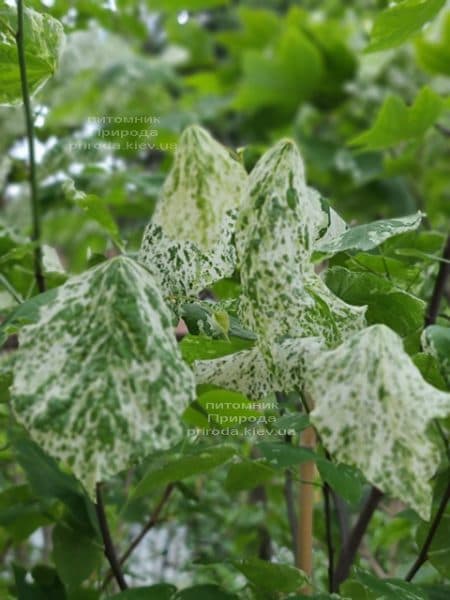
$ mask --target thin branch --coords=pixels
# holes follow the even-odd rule
[[[111,569],[119,587],[122,590],[126,590],[128,587],[123,574],[121,568],[111,536],[107,520],[103,498],[102,489],[102,484],[98,483],[96,486],[96,510],[104,547],[104,553],[111,567]]]
[[[122,566],[151,529],[158,523],[161,512],[170,498],[175,487],[174,483],[170,483],[166,487],[162,496],[158,503],[155,507],[148,521],[140,532],[131,542],[127,549],[118,560],[118,564]],[[104,589],[114,575],[112,568],[111,569],[104,580],[102,588]]]
[[[347,504],[335,491],[331,489],[331,493],[333,500],[338,523],[340,532],[340,536],[341,544],[343,545],[347,542],[350,532],[350,518],[349,509]]]
[[[373,486],[356,523],[351,532],[346,543],[342,547],[338,563],[334,574],[333,583],[333,591],[337,591],[341,583],[347,578],[359,547],[372,517],[383,495],[381,491]]]
[[[323,487],[323,491],[325,514],[325,519],[326,539],[328,558],[328,575],[329,591],[333,592],[334,559],[334,549],[332,533],[332,525],[331,504],[330,500],[331,492],[329,485],[326,482]]]
[[[42,293],[46,288],[42,265],[42,251],[40,243],[41,235],[41,224],[37,182],[35,154],[35,136],[28,82],[25,52],[24,4],[23,0],[17,0],[17,7],[18,26],[16,34],[15,34],[20,72],[23,102],[27,136],[29,161],[29,177],[32,219],[32,240],[36,242],[34,250],[34,273],[38,290]]]
[[[442,498],[435,516],[431,524],[430,528],[421,548],[418,556],[405,578],[406,581],[411,581],[424,563],[428,560],[428,552],[439,525],[443,516],[448,502],[450,498],[450,481],[442,497]]]
[[[444,260],[440,264],[434,287],[426,313],[425,326],[428,326],[436,322],[441,302],[444,295],[447,282],[450,272],[450,265],[448,261],[450,258],[450,233],[447,238],[442,257]]]

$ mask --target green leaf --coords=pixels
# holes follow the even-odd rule
[[[269,47],[267,52],[262,52],[253,48],[245,51],[243,55],[243,77],[233,104],[235,109],[247,111],[256,111],[263,108],[276,107],[280,114],[289,115],[295,111],[301,102],[310,97],[317,88],[323,75],[324,67],[322,56],[315,44],[295,26],[287,26],[273,48]],[[298,56],[302,57],[301,61],[297,60]]]
[[[448,13],[444,23],[441,40],[437,42],[420,39],[416,42],[416,50],[418,61],[424,69],[434,74],[440,74],[450,76],[450,16]]]
[[[414,584],[404,582],[399,579],[380,579],[367,572],[360,569],[355,569],[356,579],[362,584],[371,592],[374,592],[376,598],[383,598],[383,600],[429,600],[420,587]]]
[[[404,0],[388,8],[376,17],[372,30],[370,43],[366,49],[366,52],[375,52],[385,50],[396,47],[402,44],[415,34],[419,32],[424,25],[435,17],[445,4],[445,0]]]
[[[361,501],[363,490],[364,480],[359,472],[354,468],[344,464],[337,464],[322,458],[316,460],[318,469],[323,480],[328,483],[330,487],[344,499],[352,505],[356,506]]]
[[[326,283],[334,293],[348,303],[367,307],[366,319],[369,324],[375,324],[379,323],[387,325],[401,336],[406,336],[419,330],[423,324],[426,305],[424,301],[409,293],[395,286],[387,279],[366,271],[362,272],[350,271],[342,267],[333,267],[326,272]]]
[[[45,83],[55,72],[58,66],[60,53],[64,42],[64,34],[62,24],[51,16],[39,13],[29,8],[25,8],[24,15],[25,60],[26,62],[29,90],[33,94],[42,87]],[[9,6],[2,2],[0,9],[0,62],[1,66],[0,83],[0,104],[14,104],[20,101],[22,97],[21,82],[15,35],[17,28],[17,20],[16,9]]]
[[[253,424],[262,414],[255,405],[242,394],[222,389],[213,389],[202,393],[198,398],[184,413],[184,420],[189,424],[205,429],[228,429],[230,426],[234,428],[244,427],[249,424],[249,419]]]
[[[255,334],[249,330],[244,328],[238,319],[232,315],[227,314],[226,319],[228,323],[228,329],[224,331],[222,320],[223,314],[222,305],[209,302],[183,303],[180,308],[180,315],[185,322],[191,334],[196,335],[202,335],[216,339],[230,336],[252,341],[256,340]]]
[[[163,583],[150,586],[135,588],[124,591],[111,597],[110,600],[173,600],[176,591],[176,587],[170,584]]]
[[[67,463],[92,496],[96,482],[105,480],[156,450],[166,449],[180,439],[183,429],[180,418],[184,407],[195,397],[193,374],[182,361],[172,328],[170,313],[149,273],[129,258],[117,257],[71,279],[58,289],[56,297],[41,309],[38,322],[23,328],[20,333],[13,385],[11,389],[12,407],[17,420],[26,427],[33,439],[51,455]]]
[[[234,567],[240,571],[254,586],[267,592],[292,592],[297,590],[306,584],[308,580],[307,576],[303,572],[296,568],[286,564],[274,563],[255,558],[239,561],[231,561]]]
[[[269,467],[265,461],[257,460],[244,460],[240,462],[231,464],[227,476],[225,483],[226,490],[231,493],[254,488],[271,480],[274,476],[274,472],[273,468]]]
[[[301,464],[312,460],[316,460],[317,456],[311,449],[291,445],[290,443],[276,442],[262,442],[257,446],[270,466],[281,469],[285,469],[289,467]]]
[[[183,339],[180,345],[181,352],[184,359],[190,364],[197,360],[212,359],[224,356],[250,348],[255,342],[236,337],[232,337],[222,340],[215,340],[202,336],[198,336],[186,335]]]
[[[407,106],[400,97],[391,95],[387,98],[381,108],[372,127],[365,132],[352,139],[350,143],[361,147],[366,151],[385,149],[405,141],[422,137],[429,128],[434,124],[441,114],[445,106],[443,99],[428,87],[423,87],[411,106]]]
[[[324,352],[313,359],[307,380],[307,388],[315,405],[310,417],[328,451],[340,462],[359,468],[367,480],[387,494],[400,499],[414,509],[425,520],[429,520],[431,507],[431,488],[429,482],[439,462],[439,451],[426,435],[428,425],[434,418],[447,416],[450,412],[450,395],[435,389],[424,381],[414,364],[404,350],[401,339],[385,325],[373,325],[349,338],[335,350]]]
[[[426,352],[428,352],[437,359],[439,365],[443,376],[450,386],[450,328],[437,325],[430,325],[424,331],[422,337],[422,343]]]
[[[152,0],[151,6],[153,10],[171,11],[176,12],[184,10],[191,11],[195,11],[213,9],[217,7],[226,6],[230,3],[230,0],[171,0],[168,2],[165,0]]]
[[[213,584],[206,584],[190,587],[180,591],[174,596],[172,600],[238,600],[238,596],[227,592],[218,586]]]
[[[322,239],[315,245],[315,251],[320,259],[331,256],[340,252],[345,252],[361,250],[366,251],[373,249],[392,237],[403,233],[417,229],[421,223],[423,215],[420,211],[415,214],[398,218],[376,221],[372,223],[360,225],[346,230],[340,234],[329,239]]]
[[[41,501],[34,496],[28,485],[19,485],[17,486],[8,487],[0,492],[0,527],[5,529],[14,541],[23,541],[31,535],[38,528],[52,523],[52,517],[51,513],[52,503],[50,502]]]
[[[109,210],[107,203],[101,198],[95,195],[85,193],[75,189],[74,183],[71,179],[64,183],[64,192],[67,198],[84,210],[88,217],[98,223],[101,227],[112,239],[119,249],[123,250],[123,242],[121,239],[119,229]]]
[[[77,480],[72,476],[62,471],[54,460],[46,455],[34,442],[22,436],[15,436],[11,439],[16,459],[26,474],[29,483],[34,492],[39,498],[60,500],[67,508],[69,513],[69,521],[72,526],[81,532],[92,533],[97,531],[97,519],[94,506],[85,494]]]
[[[52,536],[53,546],[53,560],[57,571],[61,579],[69,589],[74,589],[78,587],[98,569],[101,563],[103,553],[102,548],[95,540],[63,525],[59,524],[53,530]]]
[[[156,487],[164,485],[171,482],[179,481],[191,476],[205,473],[228,461],[235,453],[235,449],[230,445],[203,447],[194,449],[190,454],[183,453],[178,455],[165,457],[158,461],[155,461],[131,494],[133,498],[138,498],[147,494]]]

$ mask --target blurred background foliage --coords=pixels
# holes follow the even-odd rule
[[[294,138],[303,153],[308,180],[351,224],[425,211],[425,230],[384,244],[384,255],[338,256],[333,266],[372,274],[367,284],[378,293],[372,322],[387,322],[410,342],[410,350],[423,373],[438,387],[449,389],[434,364],[418,352],[418,332],[437,267],[436,256],[442,247],[450,217],[450,114],[445,103],[450,91],[450,10],[448,4],[427,27],[408,41],[383,51],[366,52],[374,19],[390,3],[381,0],[119,0],[31,0],[26,4],[62,20],[67,37],[59,71],[35,97],[40,193],[43,212],[43,242],[49,246],[45,267],[50,287],[59,285],[69,273],[81,272],[124,243],[128,251],[136,250],[169,167],[179,134],[190,123],[201,123],[218,139],[235,150],[249,170],[267,146],[285,135]],[[244,466],[236,484],[230,483],[230,474],[219,470],[215,477],[180,486],[167,516],[168,528],[128,568],[137,584],[161,577],[177,583],[218,583],[233,590],[243,579],[221,563],[227,556],[258,555],[269,529],[277,558],[292,562],[283,501],[284,472],[278,472],[264,497],[238,496],[265,480],[265,474],[252,470],[256,479],[249,479]],[[22,453],[16,447],[0,453],[0,554],[31,567],[49,551],[46,529],[63,511],[85,523],[86,499],[71,480],[37,451]],[[35,292],[32,271],[32,246],[26,236],[29,231],[29,205],[22,107],[0,107],[0,263],[5,284],[0,291],[0,311],[4,313]],[[366,567],[393,577],[401,573],[414,558],[417,516],[390,503],[373,521],[363,552]],[[119,539],[124,526],[135,527],[157,499],[154,495],[125,504],[128,483],[119,478],[111,488],[108,508]],[[317,519],[316,578],[326,590],[326,557],[323,520]],[[441,554],[421,571],[424,583],[442,581],[450,566]],[[398,320],[409,297],[397,290],[398,302],[394,307],[391,287],[400,285],[418,296],[405,321]],[[48,478],[51,494],[40,481],[22,484],[16,461],[29,475],[36,472]],[[353,583],[353,598],[372,598],[361,583]],[[340,295],[355,304],[366,304],[367,296],[352,296],[349,288]],[[198,564],[184,572],[185,548]],[[339,291],[338,271],[333,270],[327,284]],[[170,515],[181,515],[186,527],[170,526]],[[9,415],[3,403],[0,407],[2,423],[8,425]],[[41,582],[54,575],[40,571],[32,576]],[[157,556],[149,570],[141,568],[148,556]],[[22,544],[34,532],[31,551]],[[391,295],[386,309],[381,303],[385,294]],[[91,549],[95,564],[99,549]],[[448,307],[442,318],[449,319]]]

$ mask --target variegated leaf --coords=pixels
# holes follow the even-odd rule
[[[315,356],[307,371],[307,388],[314,404],[311,420],[318,430],[326,448],[341,462],[358,467],[369,481],[386,493],[401,500],[416,510],[422,518],[428,519],[430,515],[432,492],[429,481],[438,466],[439,452],[425,433],[432,419],[450,414],[450,394],[439,391],[424,381],[419,371],[404,350],[401,338],[385,325],[374,325],[353,335],[337,348]]]
[[[261,347],[272,347],[274,343],[285,337],[322,337],[332,344],[340,343],[343,335],[356,330],[364,325],[364,308],[349,306],[335,297],[313,270],[311,255],[316,241],[329,225],[329,216],[322,206],[319,196],[306,186],[302,159],[294,143],[288,139],[278,143],[262,157],[251,174],[248,192],[238,219],[236,229],[236,243],[242,283],[241,317],[245,325],[257,333],[261,341]]]
[[[165,298],[176,302],[197,296],[199,292],[216,281],[233,274],[236,263],[236,254],[232,239],[234,231],[235,214],[231,211],[225,215],[220,236],[214,246],[208,251],[202,250],[195,242],[188,240],[174,240],[166,234],[162,227],[151,222],[145,230],[138,258],[154,276]]]
[[[276,391],[288,392],[301,389],[306,365],[312,355],[320,351],[322,346],[319,340],[315,338],[306,338],[302,339],[286,339],[272,348],[273,360],[278,367],[279,379],[275,374],[273,370],[268,368],[266,360],[257,344],[251,350],[246,350],[211,360],[200,360],[194,362],[194,371],[198,385],[209,383],[227,389],[240,392],[252,399],[261,399]]]
[[[157,279],[166,298],[174,298],[178,302],[190,297],[194,297],[203,289],[218,280],[231,275],[236,268],[236,253],[232,243],[237,209],[240,205],[247,182],[247,175],[240,163],[233,159],[227,150],[212,138],[208,132],[197,126],[191,126],[184,131],[180,138],[173,165],[164,185],[162,193],[151,222],[145,231],[139,255],[139,259]]]
[[[194,242],[202,251],[210,251],[214,249],[222,234],[223,222],[228,211],[239,207],[247,184],[247,175],[240,163],[233,159],[227,149],[213,139],[206,130],[198,126],[190,126],[184,131],[179,140],[172,168],[164,184],[161,197],[156,207],[152,222],[160,226],[166,235],[174,240]]]
[[[92,495],[95,483],[108,478],[155,450],[166,449],[179,440],[182,434],[182,427],[179,417],[188,402],[194,399],[194,376],[180,357],[171,323],[171,315],[152,277],[142,266],[127,257],[118,257],[67,281],[51,301],[40,308],[39,321],[21,329],[12,390],[12,407],[17,420],[27,428],[32,438],[51,455],[69,465]]]

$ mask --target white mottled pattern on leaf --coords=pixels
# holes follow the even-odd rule
[[[201,250],[193,241],[175,240],[165,234],[164,230],[158,225],[151,222],[145,230],[138,258],[154,276],[165,298],[184,299],[197,296],[199,292],[218,280],[232,275],[235,269],[236,261],[236,254],[232,239],[234,231],[235,213],[230,210],[223,219],[221,234],[215,245],[208,252]]]
[[[364,326],[364,307],[353,307],[345,304],[334,295],[314,272],[311,259],[315,241],[324,233],[329,224],[329,216],[323,208],[318,195],[306,186],[302,159],[295,144],[288,139],[278,143],[261,158],[251,175],[248,192],[236,225],[236,243],[241,274],[242,290],[240,314],[245,325],[258,334],[262,348],[270,354],[274,343],[285,337],[320,337],[332,344],[340,343],[343,336]]]
[[[216,246],[222,233],[223,224],[227,211],[239,207],[247,184],[248,176],[241,164],[234,160],[226,148],[212,138],[208,132],[199,126],[190,126],[184,131],[179,140],[172,168],[164,184],[161,197],[156,207],[152,222],[161,226],[166,235],[177,241],[190,241],[196,244],[201,250],[210,251]]]
[[[314,338],[305,338],[303,339],[286,339],[272,348],[274,362],[279,366],[280,378],[276,376],[273,369],[269,369],[266,360],[257,344],[251,350],[246,350],[212,360],[199,360],[194,362],[194,368],[197,384],[213,384],[226,389],[240,392],[252,399],[261,399],[274,392],[279,391],[288,392],[301,389],[306,365],[312,355],[322,350],[320,341]]]
[[[337,236],[330,239],[327,235],[319,241],[316,246],[315,251],[325,256],[331,256],[340,252],[346,251],[357,250],[367,251],[372,249],[394,236],[417,229],[421,222],[424,213],[418,212],[414,214],[404,217],[377,221],[348,229]]]
[[[310,419],[317,429],[326,448],[341,462],[358,467],[369,481],[386,493],[407,503],[425,519],[430,517],[432,491],[429,481],[436,470],[439,460],[439,452],[426,435],[427,427],[434,418],[444,417],[450,413],[450,394],[439,391],[424,381],[419,371],[404,350],[401,337],[384,325],[373,325],[352,336],[335,349],[316,356],[308,369],[307,387],[314,404]]]
[[[151,275],[141,266],[129,258],[118,257],[71,279],[59,289],[55,299],[40,309],[39,322],[21,329],[12,392],[12,407],[17,420],[27,428],[32,438],[55,458],[64,461],[92,494],[96,482],[105,480],[156,450],[166,449],[178,441],[182,434],[181,413],[195,395],[193,374],[181,358],[171,323],[171,316]]]

